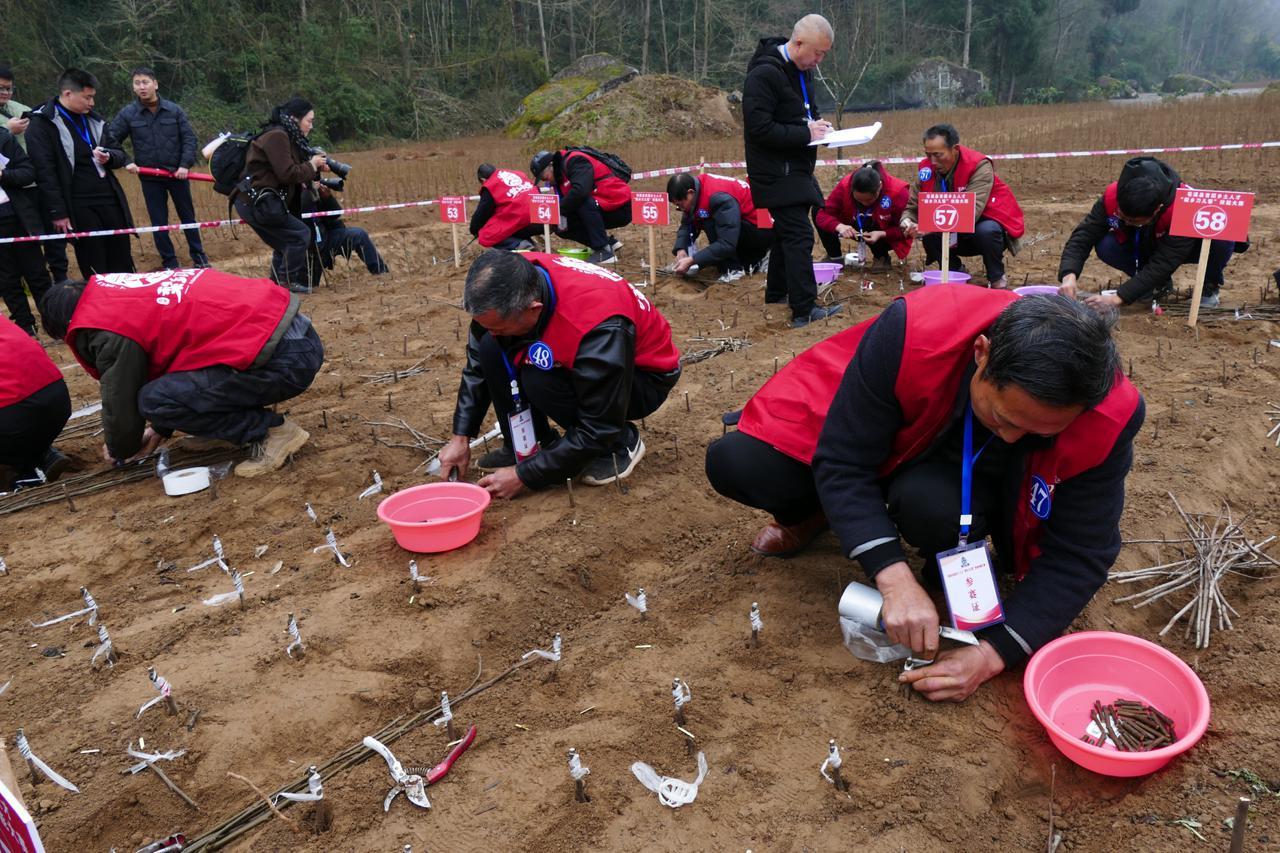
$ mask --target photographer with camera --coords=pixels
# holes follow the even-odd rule
[[[273,251],[269,274],[272,280],[296,293],[309,294],[320,279],[321,263],[313,242],[310,228],[301,220],[303,187],[328,170],[344,178],[351,167],[328,159],[324,152],[313,147],[307,137],[314,125],[315,112],[310,102],[300,97],[295,97],[274,108],[262,131],[249,143],[245,156],[245,171],[233,195],[233,202],[238,213]]]
[[[348,226],[340,215],[318,217],[311,220],[319,239],[319,252],[324,269],[332,269],[335,255],[341,255],[349,259],[354,254],[364,263],[371,274],[380,275],[390,271],[385,262],[378,252],[369,234],[362,228]],[[309,211],[327,212],[342,210],[341,204],[333,193],[343,191],[345,182],[343,178],[321,178],[314,183],[314,195],[309,192],[304,196],[303,205]]]

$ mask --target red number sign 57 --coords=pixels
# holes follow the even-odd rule
[[[665,226],[669,225],[669,201],[666,193],[658,192],[633,192],[631,201],[632,211],[632,221],[637,224],[652,227]]]
[[[466,216],[465,197],[441,197],[440,202],[440,213],[441,221],[447,223],[466,223]]]
[[[923,192],[918,195],[919,230],[924,233],[940,232],[949,233],[973,233],[975,226],[975,212],[976,202],[974,193],[947,192]]]
[[[1177,191],[1170,232],[1174,236],[1233,241],[1243,241],[1247,239],[1254,198],[1253,193],[1215,190],[1202,190],[1183,187]]]

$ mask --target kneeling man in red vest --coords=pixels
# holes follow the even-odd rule
[[[754,551],[771,556],[794,555],[830,524],[849,559],[856,559],[884,597],[882,617],[887,636],[933,664],[902,676],[929,699],[962,701],[983,682],[1024,660],[1068,627],[1105,581],[1122,542],[1118,526],[1134,439],[1145,417],[1142,397],[1122,373],[1107,319],[1063,296],[1017,296],[1009,292],[963,287],[930,287],[893,301],[880,316],[829,338],[803,353],[762,387],[743,410],[738,429],[708,447],[707,475],[718,493],[769,512],[776,518],[755,538]],[[951,597],[951,622],[989,625],[976,631],[980,644],[938,654],[939,612],[925,586],[939,587],[939,565],[957,552],[970,563],[980,556],[1017,581],[1010,594],[978,623],[971,623],[968,599]],[[923,556],[922,584],[907,564],[904,540]],[[995,559],[984,548],[990,536]]]
[[[524,490],[561,484],[574,477],[588,485],[606,485],[629,475],[646,451],[634,421],[654,413],[665,400],[680,377],[679,356],[666,318],[638,291],[615,273],[584,261],[558,255],[490,250],[473,262],[465,283],[463,305],[473,319],[453,423],[453,437],[439,455],[442,476],[465,473],[470,464],[470,439],[475,437],[492,402],[506,445],[483,455],[476,466],[491,473],[478,482],[497,497],[512,498]],[[548,418],[565,430],[563,436],[549,424]]]
[[[694,266],[704,268],[714,265],[721,271],[720,282],[730,282],[767,269],[767,259],[774,239],[772,218],[766,209],[754,207],[749,184],[743,180],[711,174],[697,175],[682,173],[670,178],[667,185],[668,198],[683,214],[675,239],[673,272],[686,275]],[[698,235],[705,230],[708,245],[699,251],[696,246]]]
[[[238,464],[236,474],[250,478],[277,469],[310,438],[300,426],[267,408],[299,395],[309,387],[324,361],[323,346],[309,319],[299,312],[300,298],[269,280],[241,278],[209,268],[138,274],[106,274],[55,285],[42,302],[43,324],[50,337],[63,338],[82,367],[101,383],[105,460],[118,464],[144,458],[176,431],[239,445],[262,443],[262,455]]]
[[[52,445],[62,431],[71,414],[70,397],[62,373],[43,348],[27,331],[4,317],[0,317],[0,492],[8,492],[19,486],[32,486],[57,479],[71,466],[71,460]]]

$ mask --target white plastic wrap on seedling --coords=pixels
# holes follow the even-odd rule
[[[23,730],[19,729],[14,742],[22,759],[29,761],[50,780],[60,786],[75,793],[80,793],[78,787],[60,775],[34,754],[26,737]]]
[[[370,497],[378,494],[383,491],[383,481],[378,471],[373,470],[373,484],[361,492],[358,497],[358,501]]]
[[[624,595],[626,602],[642,614],[647,613],[647,596],[644,588],[639,588],[638,593],[634,596],[629,592],[625,592]]]
[[[28,620],[32,626],[38,628],[46,627],[85,615],[89,616],[88,625],[96,626],[98,613],[98,605],[86,587],[81,587],[80,591],[85,604],[85,608],[39,623]]]
[[[450,702],[447,691],[442,691],[441,696],[441,706],[442,716],[433,721],[433,725],[437,727],[443,727],[448,725],[453,719]]]
[[[171,761],[185,754],[186,750],[172,750],[161,753],[149,753],[135,750],[132,740],[126,750],[127,755],[133,758],[140,759],[138,763],[128,768],[129,774],[135,774],[145,769],[150,765],[160,760]]]
[[[272,805],[278,805],[281,800],[286,800],[294,802],[316,802],[323,799],[323,781],[316,767],[312,765],[308,770],[308,785],[309,793],[297,793],[281,792],[274,795],[272,799]]]
[[[558,632],[553,638],[551,651],[536,649],[529,651],[522,656],[522,660],[534,657],[538,657],[555,662],[561,661],[562,641],[561,635]]]
[[[169,449],[166,447],[162,447],[157,454],[155,465],[155,472],[158,479],[163,480],[166,475],[171,472],[172,468],[170,462]]]
[[[580,757],[576,750],[571,749],[568,754],[569,769],[571,777],[574,781],[579,781],[591,772],[589,767],[582,765]]]
[[[845,646],[854,656],[867,661],[878,663],[886,663],[908,658],[911,650],[906,646],[892,643],[886,634],[855,620],[842,616],[839,620]]]
[[[649,765],[638,761],[631,765],[631,770],[638,780],[648,789],[658,795],[660,803],[675,810],[694,801],[700,785],[704,780],[708,771],[708,764],[704,753],[700,751],[697,756],[698,774],[693,783],[674,778],[661,776]]]
[[[313,553],[318,553],[324,550],[328,550],[332,552],[334,558],[342,567],[349,568],[350,566],[340,548],[332,529],[331,528],[326,531],[326,540],[324,544],[313,548]]]

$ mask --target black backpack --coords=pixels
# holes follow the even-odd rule
[[[244,175],[248,145],[259,135],[246,133],[230,133],[216,149],[210,159],[210,171],[214,179],[214,189],[219,193],[230,196]]]
[[[632,168],[618,156],[614,154],[600,151],[590,146],[574,146],[565,149],[570,152],[577,151],[587,154],[605,164],[615,176],[624,182],[629,183],[632,177]]]

